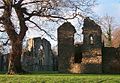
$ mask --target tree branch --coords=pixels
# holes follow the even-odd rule
[[[13,41],[16,40],[16,39],[18,35],[15,31],[14,26],[10,18],[11,16],[12,9],[11,5],[12,5],[10,2],[11,0],[10,1],[8,0],[7,0],[8,2],[8,3],[5,4],[5,8],[3,14],[3,16],[1,18],[2,21],[5,29],[10,39],[13,39]],[[4,0],[5,3],[7,1],[5,0]]]
[[[5,30],[0,30],[0,32],[5,32]]]
[[[19,39],[22,41],[25,35],[27,30],[28,30],[28,28],[25,23],[25,20],[24,15],[22,9],[20,5],[16,5],[15,8],[15,10],[19,20],[20,29],[20,33],[18,35]]]
[[[3,45],[6,46],[8,44],[9,40],[9,39],[4,43],[3,41]]]
[[[31,13],[29,13],[23,12],[28,15],[29,17],[26,18],[26,20],[29,20],[32,16],[36,16],[49,18],[57,18],[62,19],[67,21],[68,20],[76,18],[78,16],[82,17],[80,18],[85,18],[85,16],[84,16],[79,13],[74,13],[72,17],[66,18],[60,16],[52,15],[41,15],[40,12],[34,11]]]
[[[0,18],[0,21],[4,20],[4,17],[2,15]],[[0,23],[2,23],[1,21]]]
[[[34,24],[34,25],[42,31],[49,36],[52,40],[57,41],[55,37],[54,39],[48,32],[41,28],[34,22],[30,20],[28,21]]]
[[[19,5],[25,0],[19,0],[17,4]]]
[[[44,1],[39,1],[35,0],[35,1],[25,3],[21,4],[21,6],[24,5],[32,4],[35,3],[42,2]]]
[[[0,6],[0,9],[4,9],[6,7],[4,6]]]

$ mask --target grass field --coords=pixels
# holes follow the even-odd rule
[[[35,73],[33,74],[17,75],[12,75],[0,74],[0,83],[120,83],[120,75],[108,75],[92,74],[65,74],[49,73],[45,74],[47,73],[39,73],[37,74]]]

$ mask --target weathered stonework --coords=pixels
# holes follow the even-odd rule
[[[9,54],[4,54],[0,53],[0,71],[5,71],[3,72],[7,71],[8,65]]]
[[[120,47],[116,48],[112,47],[104,47],[103,50],[103,65],[102,63],[103,67],[103,70],[102,68],[103,72],[104,73],[109,73],[116,74],[114,73],[120,74]]]
[[[31,70],[43,70],[41,71],[57,70],[57,68],[59,72],[66,73],[115,73],[120,74],[120,47],[118,48],[103,47],[102,41],[101,38],[102,32],[100,26],[98,25],[92,20],[88,18],[87,17],[84,21],[83,28],[83,43],[74,45],[74,33],[76,32],[74,26],[70,24],[72,23],[67,22],[62,25],[58,28],[58,56],[53,56],[52,54],[50,42],[45,39],[31,39],[29,43],[30,44],[28,47],[29,51],[27,55],[31,55],[32,53],[32,57],[30,56],[25,56],[26,60],[22,60],[32,66],[30,66],[26,66],[26,69],[31,69],[31,67],[34,68]],[[37,65],[34,63],[38,62]]]
[[[81,70],[81,73],[102,73],[102,47],[101,36],[102,32],[100,26],[96,24],[93,20],[91,20],[88,18],[87,17],[84,21],[84,24],[82,30],[83,28],[83,38],[82,53],[82,57],[81,68],[82,66]]]
[[[43,68],[42,66],[43,70],[45,70],[52,71],[53,69],[53,54],[51,49],[51,45],[49,41],[43,38],[42,40],[43,52],[44,50],[43,55],[41,62],[42,60],[42,64]]]
[[[58,70],[59,72],[63,72],[68,73],[66,72],[75,73],[102,73],[102,47],[101,36],[102,32],[100,26],[96,24],[93,20],[91,20],[88,18],[87,17],[84,21],[84,25],[82,29],[83,29],[83,36],[84,36],[83,40],[83,44],[79,46],[76,49],[74,46],[74,36],[75,30],[73,26],[69,23],[65,23],[61,26],[59,27],[58,32],[58,53],[59,61]],[[75,51],[76,50],[78,51]]]
[[[29,39],[28,42],[27,50],[23,55],[22,57],[23,61],[22,59],[23,68],[28,71],[52,71],[53,69],[53,54],[51,49],[51,45],[49,41],[43,38],[42,40],[39,36],[38,38]]]
[[[3,56],[1,52],[0,54],[0,71],[4,70],[3,69]]]
[[[74,27],[71,23],[67,22],[63,24],[59,27],[58,32],[58,71],[63,73],[67,73],[71,72],[71,67],[74,62],[74,33],[76,32]]]
[[[102,32],[100,26],[98,25],[92,20],[88,18],[87,17],[84,21],[83,28],[83,43],[77,44],[74,45],[74,33],[76,32],[74,26],[70,24],[72,23],[67,22],[60,26],[58,30],[58,57],[56,52],[54,57],[51,49],[51,45],[49,41],[45,39],[41,39],[40,37],[31,39],[28,40],[28,45],[26,50],[23,50],[23,53],[21,61],[22,62],[22,66],[25,70],[30,71],[54,71],[58,70],[59,72],[66,73],[106,73],[111,74],[109,73],[116,74],[114,73],[120,74],[120,47],[116,48],[112,47],[104,47],[104,46],[101,41],[101,36]],[[9,54],[1,54],[0,52],[0,71],[7,71],[8,60],[9,58]]]

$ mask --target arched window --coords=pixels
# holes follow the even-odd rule
[[[93,35],[90,35],[90,44],[94,44],[93,39]]]

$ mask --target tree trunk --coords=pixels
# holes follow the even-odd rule
[[[12,21],[11,22],[12,7],[13,9],[12,4],[13,6],[12,1],[14,0],[4,0],[5,5],[4,9],[3,18],[4,18],[3,20],[3,24],[8,35],[11,42],[12,48],[12,50],[9,56],[8,72],[8,74],[24,73],[25,73],[22,69],[21,62],[22,46],[22,41],[25,35],[28,28],[26,25],[24,15],[22,11],[21,5],[20,4],[16,4],[16,6],[14,6],[16,13],[18,17],[20,27],[20,31],[18,34],[15,29],[16,28]],[[20,0],[22,1],[24,0]]]
[[[25,71],[22,70],[21,61],[22,47],[22,42],[18,40],[10,43],[12,43],[12,51],[9,56],[10,56],[9,59],[8,72],[8,74],[14,74],[18,73],[22,73]]]

